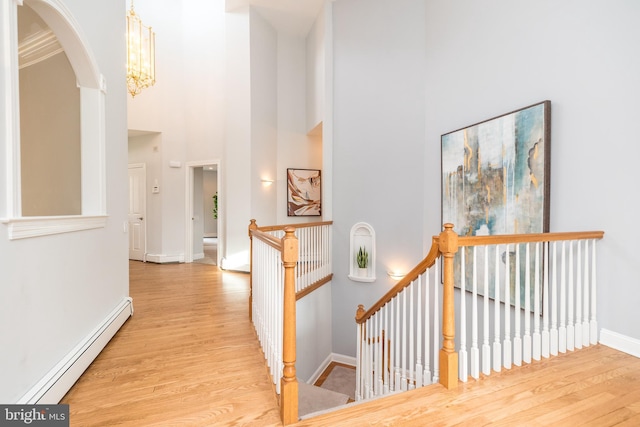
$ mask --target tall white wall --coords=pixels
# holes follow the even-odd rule
[[[5,224],[0,226],[0,340],[2,347],[0,354],[0,403],[14,403],[40,380],[95,328],[103,322],[107,316],[128,294],[128,239],[123,227],[127,220],[127,161],[126,94],[121,65],[125,62],[124,40],[125,2],[65,0],[64,5],[74,17],[89,44],[100,72],[105,77],[107,90],[105,100],[106,126],[106,198],[108,218],[106,228],[9,241]],[[0,198],[5,199],[7,188],[0,187]],[[0,146],[3,152],[6,141],[1,141]],[[3,67],[0,76],[6,72]]]
[[[489,3],[469,0],[436,0],[426,2],[427,58],[426,85],[427,151],[425,161],[426,183],[423,200],[433,202],[433,215],[424,215],[428,230],[437,230],[439,225],[439,162],[441,134],[547,99],[552,103],[550,231],[604,230],[605,237],[598,245],[598,317],[601,327],[640,340],[640,324],[635,320],[640,302],[636,267],[639,259],[635,246],[640,237],[636,213],[630,202],[635,196],[636,160],[640,155],[640,138],[634,127],[640,114],[640,56],[634,54],[640,35],[640,4],[630,0],[579,2],[546,0],[534,2],[494,0]]]
[[[278,131],[277,125],[278,117],[278,96],[277,85],[278,65],[277,61],[278,43],[277,32],[255,9],[251,9],[250,16],[250,49],[251,131],[251,152],[246,154],[251,157],[251,218],[255,219],[259,225],[271,225],[276,223],[276,189],[274,185],[266,185],[261,182],[262,179],[275,180],[276,170]]]
[[[312,54],[307,50],[309,46],[305,39],[300,37],[279,33],[277,54],[278,74],[277,96],[278,108],[277,183],[277,224],[319,221],[320,217],[287,217],[287,168],[306,169],[322,169],[323,164],[322,151],[322,135],[308,135],[309,128],[306,123],[306,87],[309,76],[307,65],[307,55]]]
[[[332,294],[333,314],[333,352],[355,357],[355,328],[354,318],[358,304],[371,305],[395,284],[387,274],[389,270],[408,270],[422,258],[422,229],[425,216],[440,217],[436,202],[425,211],[423,205],[425,171],[439,168],[439,158],[433,158],[425,165],[425,17],[424,2],[401,0],[392,2],[381,0],[341,0],[333,3],[333,169],[334,273]],[[361,221],[369,223],[375,231],[377,240],[375,272],[377,280],[371,283],[349,281],[349,233],[352,226]],[[428,185],[439,186],[439,180]]]
[[[251,217],[251,139],[250,126],[251,122],[250,75],[250,28],[249,7],[244,7],[227,14],[226,21],[226,57],[227,65],[226,92],[231,95],[226,98],[225,149],[224,166],[219,172],[223,182],[219,202],[225,236],[221,249],[225,258],[222,263],[222,268],[241,269],[248,269],[249,257],[249,244],[247,235],[248,221]]]

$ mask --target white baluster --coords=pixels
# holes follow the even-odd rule
[[[412,282],[409,286],[410,297],[409,308],[410,309],[409,316],[409,379],[409,385],[408,389],[411,390],[415,388],[415,376],[414,374],[415,370],[414,335],[414,303],[414,292],[415,282]]]
[[[585,253],[584,264],[584,288],[583,292],[584,300],[583,314],[582,331],[582,344],[586,347],[590,345],[589,331],[590,327],[589,322],[589,278],[588,271],[589,264],[588,260],[589,256],[589,241],[585,239],[585,248],[584,255]]]
[[[355,400],[358,401],[362,400],[362,354],[363,338],[363,334],[362,330],[363,328],[363,324],[357,324],[357,336],[356,359],[356,379]]]
[[[558,270],[557,269],[557,242],[553,241],[553,247],[552,264],[553,264],[550,302],[551,300],[551,319],[550,342],[550,355],[556,356],[558,353],[558,340],[557,317],[558,304],[557,285]]]
[[[434,310],[433,321],[433,345],[432,349],[433,353],[433,376],[432,383],[439,383],[439,354],[441,331],[439,310],[442,303],[439,297],[439,283],[440,278],[439,271],[439,263],[435,263],[434,273],[433,302],[432,306]]]
[[[478,297],[477,288],[478,290],[477,275],[477,247],[473,246],[473,261],[472,266],[473,270],[472,275],[472,326],[471,324],[472,332],[471,357],[470,369],[472,377],[477,380],[479,377],[480,368],[479,355],[478,330],[478,310],[477,305]]]
[[[374,347],[375,351],[374,358],[375,366],[374,371],[376,380],[374,385],[375,395],[382,395],[383,390],[382,369],[382,339],[381,316],[381,312],[376,313],[376,319],[375,323],[376,330],[374,336]]]
[[[598,325],[596,315],[596,248],[596,244],[595,240],[592,240],[591,275],[590,310],[590,330],[589,335],[590,343],[594,345],[598,343],[598,335],[597,331]]]
[[[488,246],[484,246],[484,288],[483,332],[482,361],[482,372],[486,375],[490,375],[490,356],[489,333],[489,287]]]
[[[531,311],[530,284],[530,275],[531,271],[530,264],[530,246],[528,242],[525,246],[525,295],[524,326],[523,349],[523,361],[526,363],[531,363],[532,343],[530,327]]]
[[[549,250],[549,243],[545,242],[543,246],[544,256],[544,266],[543,270],[544,274],[543,279],[543,319],[542,342],[542,346],[541,353],[543,358],[549,358],[550,352],[549,316]]]
[[[497,372],[501,372],[501,358],[502,354],[500,330],[500,291],[499,287],[500,257],[500,245],[495,245],[494,259],[495,264],[494,269],[494,330],[493,355],[493,370]],[[505,304],[509,304],[506,301]]]
[[[510,290],[511,283],[510,278],[510,245],[507,244],[505,254],[505,266],[504,271],[505,281],[505,285],[504,322],[505,327],[504,331],[503,354],[503,366],[508,369],[510,369],[512,365],[512,353],[511,332],[510,325],[511,321],[510,317],[511,307],[510,299],[511,301]]]
[[[416,388],[419,388],[423,386],[423,375],[422,352],[422,309],[423,305],[422,298],[422,275],[419,275],[417,279],[417,303],[417,316],[416,320],[417,330],[416,337],[417,341],[416,346],[417,350],[416,361],[416,366],[415,370],[416,376]]]
[[[437,335],[437,332],[431,332],[430,327],[430,318],[432,311],[432,306],[430,296],[431,289],[430,288],[430,268],[425,273],[425,314],[424,318],[425,342],[425,362],[423,378],[425,384],[431,384],[432,380],[430,364],[431,337]]]
[[[562,244],[561,255],[561,269],[560,292],[560,315],[559,338],[559,352],[566,353],[567,346],[566,345],[567,341],[566,336],[566,266],[566,258],[565,243],[563,240]]]
[[[533,344],[533,349],[532,356],[533,360],[541,360],[541,345],[540,322],[540,311],[541,307],[540,288],[541,287],[540,280],[540,272],[541,268],[540,257],[540,243],[536,241],[535,248],[535,260],[534,283],[534,321]]]
[[[372,367],[371,362],[371,317],[365,323],[365,332],[366,330],[365,338],[366,342],[365,351],[365,355],[364,359],[365,363],[364,392],[365,399],[369,399],[372,396],[371,387]]]
[[[407,342],[408,338],[407,333],[407,293],[402,291],[402,342],[401,349],[402,349],[401,360],[402,389],[404,391],[408,390],[407,375]]]
[[[515,285],[514,283],[515,296],[514,335],[514,363],[517,367],[522,365],[522,349],[523,345],[521,335],[521,327],[520,329],[522,315],[521,308],[521,295],[520,256],[520,244],[515,244]]]
[[[396,317],[395,328],[396,328],[395,341],[395,391],[399,391],[402,389],[401,378],[401,354],[400,350],[402,337],[400,333],[400,297],[398,294],[395,298],[395,313]]]
[[[389,308],[387,319],[388,319],[389,343],[388,355],[389,357],[388,375],[389,387],[389,392],[395,391],[395,363],[394,344],[397,339],[395,335],[395,304],[394,306],[395,297],[390,300],[388,304]]]
[[[389,371],[390,367],[389,352],[389,323],[389,312],[391,308],[388,302],[383,308],[384,319],[383,328],[382,359],[383,373],[383,394],[389,394],[390,390],[390,386]]]
[[[463,246],[460,251],[461,262],[460,263],[461,267],[460,300],[460,336],[459,365],[459,379],[463,382],[467,382],[467,368],[468,358],[466,346],[466,267],[465,269],[466,262],[465,255],[467,248]]]
[[[567,299],[567,317],[568,321],[567,326],[567,350],[572,351],[575,349],[576,336],[574,311],[575,301],[573,297],[573,289],[574,285],[573,278],[573,265],[574,261],[573,256],[573,241],[569,240],[569,277],[567,280],[567,290],[568,294]]]
[[[576,328],[576,348],[581,350],[582,346],[582,293],[584,289],[582,281],[582,243],[579,239],[576,243],[578,247],[576,258]]]

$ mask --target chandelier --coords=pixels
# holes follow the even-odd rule
[[[131,7],[126,16],[127,64],[127,85],[129,93],[134,97],[141,92],[141,90],[155,84],[155,35],[151,28],[143,25],[141,19],[135,12],[132,0]]]

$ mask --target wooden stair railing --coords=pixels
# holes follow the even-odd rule
[[[267,330],[266,334],[276,334],[281,333],[281,337],[276,337],[274,342],[282,342],[281,358],[282,366],[282,375],[280,379],[280,409],[281,419],[284,425],[288,425],[298,422],[298,385],[295,366],[296,358],[296,308],[295,285],[295,269],[298,258],[298,241],[293,227],[285,227],[284,236],[280,239],[257,229],[253,219],[248,231],[251,239],[251,276],[253,276],[253,261],[254,239],[262,242],[280,252],[282,265],[284,272],[283,277],[282,306],[282,322],[281,331],[276,324],[273,332]],[[280,361],[279,356],[270,362],[276,366],[272,368],[272,373],[279,373]],[[250,316],[253,321],[253,309],[252,305],[253,293],[253,277],[251,277],[250,306]],[[277,301],[275,309],[280,306]],[[274,285],[280,286],[279,282]]]
[[[459,352],[461,360],[459,378],[467,382],[468,367],[472,378],[478,379],[481,373],[486,375],[516,366],[585,347],[597,343],[596,290],[596,241],[603,238],[605,232],[599,231],[582,232],[571,232],[482,236],[462,236],[458,237],[459,253],[459,287],[471,293],[471,351],[467,351],[467,328],[465,298],[460,299]],[[465,271],[465,256],[475,257],[484,258],[484,267],[480,264],[479,269],[491,270],[489,259],[493,257],[494,270],[492,279],[485,273],[484,278],[474,271]],[[490,310],[493,318],[493,344],[489,343]],[[482,302],[484,318],[477,316],[477,302]],[[478,333],[483,333],[483,345],[479,346]],[[480,296],[480,281],[484,286],[484,295]],[[492,309],[489,301],[495,298]],[[514,295],[510,291],[513,285]]]
[[[540,355],[547,357],[573,348],[567,330],[572,328],[574,303],[576,314],[576,349],[597,342],[597,330],[595,292],[595,241],[604,237],[601,231],[478,236],[458,236],[453,230],[453,224],[444,224],[444,229],[439,236],[434,236],[429,254],[410,272],[367,311],[361,304],[355,314],[358,327],[358,363],[362,362],[367,370],[358,386],[367,389],[360,394],[360,398],[417,387],[430,382],[426,375],[430,372],[427,345],[425,345],[425,375],[421,373],[422,362],[419,351],[415,362],[413,353],[414,337],[418,340],[417,347],[421,346],[421,332],[414,332],[414,323],[420,329],[421,309],[416,307],[429,298],[420,294],[421,282],[429,283],[428,270],[435,265],[434,283],[439,283],[440,277],[435,262],[440,255],[443,259],[443,267],[441,347],[438,354],[439,366],[433,365],[433,379],[449,389],[457,387],[458,379],[466,381],[467,369],[465,297],[460,299],[460,354],[464,357],[461,364],[455,348],[456,315],[454,308],[454,285],[466,290],[464,279],[464,252],[459,248],[484,247],[493,246],[496,267],[493,291],[499,302],[493,302],[495,338],[493,351],[488,342],[489,308],[489,287],[485,287],[484,304],[484,321],[485,343],[482,349],[483,373],[488,375],[491,369],[489,364],[490,352],[493,352],[493,369],[499,372],[501,364],[510,367],[512,353],[525,352],[533,346],[533,359],[539,360]],[[520,307],[519,297],[515,306],[514,322],[518,330],[522,318],[526,326],[522,349],[518,350],[510,342],[510,312],[514,307],[499,300],[503,295],[498,293],[498,266],[501,261],[505,265],[500,268],[512,274],[510,261],[516,262],[514,271],[518,271],[519,253],[526,250],[524,279],[527,291],[524,295],[527,306]],[[375,337],[385,333],[394,341],[403,340],[401,349],[392,354],[390,363],[395,363],[396,375],[386,379],[384,348],[378,345]],[[424,307],[425,343],[428,339],[427,307]],[[506,302],[509,296],[509,278],[503,275]],[[548,324],[550,314],[541,315],[542,306],[552,315],[552,328]],[[533,336],[528,335],[529,323],[532,319],[534,324]],[[477,283],[474,283],[473,310],[475,315],[476,293]],[[504,332],[505,346],[498,343],[500,332]],[[413,287],[417,284],[418,296],[414,305]],[[536,303],[530,305],[528,292],[534,294]],[[526,356],[515,364],[530,362],[531,356]],[[509,252],[514,248],[516,260],[509,260]],[[405,321],[408,292],[410,314]],[[530,262],[529,244],[535,246],[532,251],[534,260]],[[433,288],[434,300],[438,299],[438,285]],[[438,307],[434,305],[432,318],[436,320]],[[479,355],[477,347],[472,347],[475,353],[476,366]],[[556,257],[556,244],[560,241],[562,245]],[[559,328],[555,327],[556,317],[560,317]],[[505,310],[504,319],[499,316],[499,310]],[[519,292],[519,272],[515,288]],[[581,241],[584,241],[584,252],[581,256]],[[398,344],[391,342],[386,346],[392,348]],[[573,279],[574,261],[577,278]],[[457,274],[463,282],[455,283]],[[573,257],[573,247],[577,248],[577,255]],[[565,242],[568,249],[565,263]],[[485,260],[484,272],[489,267]],[[550,252],[554,258],[549,264]],[[394,335],[394,329],[403,331]],[[506,262],[499,258],[506,255]],[[547,272],[543,278],[540,271]],[[540,331],[541,318],[544,325]],[[519,329],[514,335],[518,339]],[[415,307],[417,317],[412,313]],[[555,297],[557,291],[561,297]]]
[[[453,225],[445,224],[445,230],[432,238],[432,245],[429,252],[425,258],[405,276],[375,304],[367,310],[360,304],[356,313],[356,324],[362,325],[382,308],[414,282],[431,267],[435,264],[436,260],[442,255],[444,260],[443,275],[444,282],[443,297],[443,315],[442,319],[443,343],[439,353],[439,363],[440,367],[439,382],[447,388],[455,388],[457,384],[458,361],[454,346],[455,328],[453,290],[453,257],[457,249],[457,236],[453,231]]]
[[[272,375],[280,401],[281,418],[284,425],[298,422],[298,387],[295,364],[296,358],[296,301],[328,282],[332,279],[331,267],[330,226],[333,221],[260,227],[252,218],[248,231],[250,242],[250,272],[249,318],[254,324]],[[257,303],[264,307],[262,289],[254,289],[257,281],[266,283],[275,289],[269,297],[265,316],[272,320],[282,315],[281,324],[271,325],[272,330],[267,326],[263,326],[262,312],[259,319],[254,319],[254,312],[259,309],[254,306],[254,297],[258,298]],[[281,343],[282,347],[281,355],[273,354],[273,348]],[[277,377],[280,373],[280,366],[283,366],[279,384]],[[253,262],[259,251],[259,263]],[[265,254],[265,250],[271,252],[270,256]],[[281,286],[284,294],[278,293]],[[281,305],[276,300],[282,297]],[[265,266],[265,270],[255,271]],[[274,256],[279,253],[279,260]]]

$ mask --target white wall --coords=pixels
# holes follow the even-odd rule
[[[122,73],[122,65],[125,61],[124,40],[125,2],[66,0],[64,4],[76,20],[90,46],[100,72],[105,77],[107,90],[105,99],[106,125],[106,202],[109,217],[105,228],[40,237],[8,241],[6,225],[0,225],[0,337],[3,346],[0,355],[0,403],[14,403],[60,361],[101,322],[128,294],[128,239],[122,228],[127,220],[127,149],[125,84]],[[0,187],[0,198],[5,199],[7,188]],[[4,152],[7,141],[0,140],[0,151]],[[4,78],[5,71],[3,67],[0,77]]]
[[[323,7],[308,34],[306,40],[306,130],[310,131],[323,122],[324,118],[325,96],[324,73],[325,59],[324,55],[325,51],[325,10]]]
[[[278,74],[278,90],[277,95],[278,109],[277,182],[277,224],[284,224],[309,222],[322,220],[318,217],[287,217],[287,168],[306,169],[322,169],[323,164],[322,151],[322,135],[311,136],[307,134],[309,130],[306,123],[306,86],[309,76],[306,59],[308,43],[302,38],[280,33],[278,37],[278,50],[277,54]]]
[[[251,160],[251,218],[256,219],[258,225],[272,225],[276,223],[276,189],[274,185],[264,186],[261,179],[275,180],[276,168],[278,133],[277,125],[278,117],[277,103],[278,99],[277,84],[278,66],[277,62],[278,40],[276,31],[255,9],[251,9],[250,16],[250,51],[251,129],[251,152],[246,154]]]
[[[392,2],[380,0],[340,0],[333,4],[333,159],[334,278],[332,287],[333,319],[333,352],[355,357],[355,315],[358,304],[369,306],[395,284],[387,275],[388,270],[408,270],[422,258],[422,229],[424,215],[440,216],[435,200],[428,211],[423,211],[424,171],[439,168],[439,158],[432,158],[428,165],[424,165],[425,125],[425,37],[424,3],[406,0]],[[349,233],[352,226],[361,220],[368,223],[375,229],[377,242],[375,271],[377,279],[374,283],[353,282],[347,278],[349,271]],[[439,180],[429,184],[439,187]]]
[[[630,203],[635,194],[636,170],[635,161],[640,155],[640,138],[634,127],[640,112],[640,56],[634,54],[640,35],[640,4],[632,0],[596,1],[589,2],[548,0],[533,2],[498,0],[488,2],[434,0],[426,2],[427,56],[427,137],[425,202],[434,201],[433,215],[424,215],[427,228],[435,231],[439,225],[439,162],[441,134],[547,99],[552,101],[550,231],[605,230],[605,237],[598,245],[598,276],[599,286],[598,317],[601,327],[640,340],[640,323],[634,320],[640,303],[639,280],[635,268],[639,260],[635,244],[640,237],[636,213]]]

